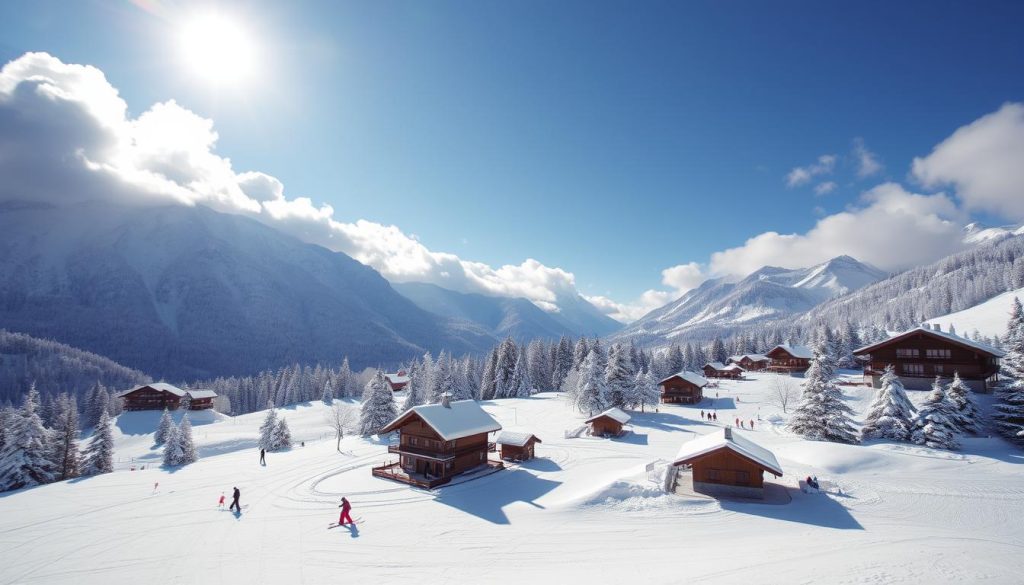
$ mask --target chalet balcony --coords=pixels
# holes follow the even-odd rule
[[[438,477],[413,472],[403,469],[400,462],[395,462],[375,467],[370,470],[373,476],[388,480],[397,481],[425,489],[431,489],[446,484],[459,477],[460,474]],[[488,468],[493,469],[504,469],[504,464],[500,461],[488,460],[473,470],[469,470],[465,473],[473,473],[478,469]]]
[[[452,451],[439,451],[408,445],[397,444],[388,446],[388,452],[393,454],[414,456],[443,462],[453,460],[459,456],[470,453],[478,452],[483,446],[483,444]],[[490,441],[486,446],[487,452],[497,452],[496,443]]]

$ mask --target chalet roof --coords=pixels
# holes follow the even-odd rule
[[[715,370],[721,371],[727,369],[727,366],[720,362],[716,361],[707,363],[704,367],[710,367]]]
[[[780,344],[771,349],[769,353],[777,349],[782,349],[791,355],[795,358],[809,359],[813,359],[813,349],[800,345]]]
[[[659,384],[664,383],[674,378],[678,377],[686,381],[699,387],[703,387],[709,384],[708,380],[699,374],[691,371],[681,371],[660,381]]]
[[[771,359],[767,356],[762,354],[744,354],[738,355],[730,356],[727,361],[738,362],[742,361],[744,358],[748,358],[752,361],[767,361]]]
[[[409,382],[409,376],[405,374],[395,373],[397,374],[392,374],[388,373],[390,374],[385,374],[385,377],[389,383],[396,384],[403,384]]]
[[[585,423],[590,423],[602,417],[608,417],[622,424],[626,424],[632,417],[620,409],[615,407],[613,407],[601,413],[586,420]]]
[[[915,328],[886,339],[867,346],[862,347],[853,351],[855,355],[867,354],[874,350],[902,340],[917,333],[923,333],[955,344],[969,349],[982,352],[990,355],[994,357],[1005,357],[1004,352],[987,344],[967,339],[951,333],[936,331],[932,329],[919,326]]]
[[[501,431],[497,436],[495,442],[501,444],[522,447],[526,446],[530,442],[531,438],[536,440],[536,442],[542,442],[539,437],[531,433],[527,432]]]
[[[736,433],[735,429],[727,427],[720,431],[701,436],[683,444],[673,464],[680,465],[689,463],[709,453],[723,449],[728,449],[755,463],[777,476],[783,476],[782,469],[773,453],[750,440]]]
[[[118,397],[122,397],[143,388],[149,387],[160,392],[168,392],[178,397],[182,397],[185,395],[185,391],[171,384],[162,382],[156,382],[158,383],[142,384],[118,394]]]
[[[197,399],[214,398],[218,396],[214,391],[210,390],[191,389],[186,392],[192,399]]]
[[[454,440],[478,434],[501,430],[501,425],[487,413],[473,399],[450,402],[448,408],[441,404],[422,405],[411,408],[400,415],[381,430],[381,434],[395,430],[413,415],[417,415],[446,441]]]
[[[739,371],[743,372],[746,371],[746,370],[737,364],[733,363],[726,366],[723,369],[727,371]]]

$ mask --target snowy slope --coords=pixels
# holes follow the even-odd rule
[[[390,459],[382,442],[347,437],[338,453],[331,439],[320,440],[322,405],[284,409],[294,434],[304,433],[307,446],[268,455],[267,467],[258,466],[254,442],[261,413],[197,425],[194,433],[204,453],[220,452],[174,472],[151,467],[0,495],[0,583],[290,583],[358,582],[363,583],[698,583],[1019,583],[1024,507],[1024,455],[998,439],[968,438],[961,453],[881,442],[850,446],[807,441],[784,431],[785,416],[766,402],[772,376],[752,374],[753,381],[722,381],[717,400],[692,407],[663,404],[657,413],[634,413],[623,439],[564,438],[584,417],[567,407],[557,393],[482,403],[507,429],[534,432],[542,439],[534,461],[430,492],[372,477],[369,468]],[[703,422],[698,411],[715,407],[723,421],[762,417],[754,431],[735,431],[773,452],[786,475],[776,481],[793,501],[783,505],[744,503],[662,493],[658,484],[660,469],[691,438],[720,431],[722,425]],[[352,502],[357,528],[328,530],[343,494]],[[238,485],[245,508],[239,516],[216,509],[217,497]],[[828,486],[826,495],[806,495],[796,488],[798,479],[813,473]],[[148,452],[145,435],[119,436],[119,452]],[[864,387],[846,389],[851,405],[861,413],[872,392]],[[234,435],[237,450],[226,450]]]
[[[617,337],[633,338],[646,343],[654,344],[680,337],[698,330],[719,327],[733,327],[803,313],[827,300],[859,289],[886,277],[884,272],[847,256],[840,256],[819,265],[803,269],[791,270],[774,267],[764,267],[738,282],[729,282],[723,279],[714,279],[687,293],[677,300],[646,315],[622,331]]]
[[[994,242],[1015,235],[1024,235],[1024,226],[1014,226],[986,227],[976,222],[967,225],[963,228],[964,234],[963,241],[968,244],[981,244]]]
[[[449,350],[457,354],[487,350],[496,340],[480,327],[428,313],[394,291],[378,272],[345,255],[311,245],[245,217],[218,213],[202,206],[121,206],[111,203],[92,202],[59,208],[44,206],[0,207],[0,327],[60,341],[105,356],[159,378],[190,379],[254,372],[292,363],[337,363],[347,354],[355,367],[396,362],[427,351]]]
[[[993,337],[1005,335],[1010,312],[1014,298],[1020,298],[1024,303],[1024,287],[1001,294],[973,307],[929,320],[926,323],[940,325],[943,331],[948,331],[951,324],[960,335],[972,334],[976,331],[985,337]]]

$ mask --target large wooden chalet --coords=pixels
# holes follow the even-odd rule
[[[488,440],[489,433],[500,430],[502,426],[473,400],[449,402],[446,398],[442,403],[417,406],[406,411],[383,428],[379,434],[398,431],[398,443],[388,446],[388,452],[399,456],[398,461],[371,469],[374,476],[395,480],[423,487],[430,488],[450,482],[457,475],[485,466],[502,467],[502,462],[489,460],[488,454],[492,448]]]
[[[692,371],[682,371],[659,381],[659,387],[661,394],[661,403],[697,404],[703,400],[703,389],[710,382],[702,376]]]
[[[877,388],[887,365],[893,365],[905,388],[925,390],[930,388],[935,377],[951,378],[956,371],[962,380],[976,392],[988,392],[998,380],[999,365],[1004,353],[996,348],[949,333],[938,331],[925,327],[919,327],[876,343],[854,350],[854,355],[864,357],[867,361],[864,371],[865,381]]]
[[[694,491],[714,495],[735,496],[749,498],[764,498],[764,480],[763,475],[766,471],[779,478],[784,474],[773,453],[737,433],[728,426],[721,431],[702,436],[683,444],[673,464],[691,468]]]
[[[801,373],[806,371],[810,366],[810,362],[813,357],[813,351],[805,346],[786,344],[781,344],[776,346],[765,354],[771,361],[768,367],[769,371],[784,373]]]
[[[123,392],[119,396],[123,401],[124,409],[130,411],[153,410],[177,410],[186,396],[190,410],[204,410],[213,408],[213,401],[217,394],[210,390],[183,390],[171,384],[160,382],[157,383],[144,384]]]
[[[743,355],[730,356],[727,360],[726,364],[734,364],[740,366],[746,371],[762,371],[768,368],[772,359],[767,356],[760,354],[741,354]]]
[[[744,372],[743,368],[735,364],[726,365],[719,362],[711,362],[704,365],[702,369],[704,373],[705,377],[714,378],[719,378],[738,379],[742,377]]]

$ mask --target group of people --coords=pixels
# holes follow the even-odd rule
[[[703,421],[705,418],[709,421],[717,421],[717,413],[711,412],[705,413],[705,411],[701,410],[700,414]]]
[[[240,492],[239,488],[235,487],[233,489],[233,498],[229,510],[233,510],[240,513]],[[219,498],[218,507],[222,508],[225,502],[225,496],[223,491]]]
[[[820,486],[818,481],[816,477],[808,476],[805,480],[806,484],[810,487],[816,490],[820,490]]]

